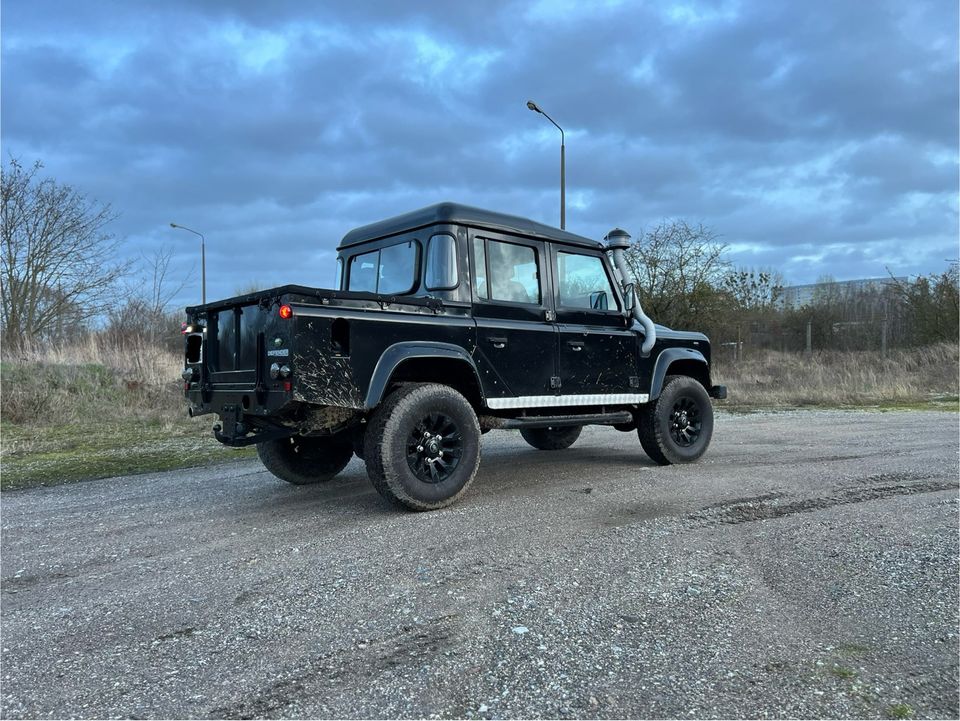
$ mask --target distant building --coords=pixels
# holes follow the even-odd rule
[[[889,277],[859,279],[821,283],[817,283],[784,287],[780,298],[782,306],[786,308],[796,308],[812,304],[817,295],[833,290],[837,295],[844,296],[860,291],[873,290],[878,291],[889,285],[910,283],[907,277]]]

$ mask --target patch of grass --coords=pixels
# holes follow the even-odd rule
[[[210,433],[215,417],[188,418],[178,376],[182,365],[180,355],[139,342],[122,347],[107,347],[92,337],[77,346],[46,347],[4,360],[0,367],[0,419],[1,490],[6,491],[28,487],[197,466],[255,456],[254,449],[232,449],[219,444]]]
[[[876,409],[880,411],[927,411],[931,410],[936,411],[956,411],[960,410],[960,397],[947,395],[937,395],[925,401],[920,401],[893,403],[887,403],[878,405]],[[868,410],[872,408],[867,407]]]
[[[891,705],[886,709],[885,714],[886,717],[894,719],[908,719],[913,717],[914,713],[914,709],[906,703],[897,703]]]
[[[842,644],[839,644],[836,648],[839,653],[846,656],[860,656],[866,654],[871,650],[870,647],[853,643],[846,643]]]
[[[833,666],[828,669],[829,673],[835,677],[848,680],[853,678],[857,675],[855,671],[846,667],[840,666]]]
[[[187,419],[180,423],[164,423],[154,420],[137,423],[110,422],[43,427],[3,424],[3,471],[0,477],[0,488],[4,491],[122,475],[128,475],[199,466],[256,456],[254,449],[230,449],[216,442],[209,433],[210,422]]]

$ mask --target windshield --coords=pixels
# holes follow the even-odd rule
[[[413,290],[417,273],[417,243],[412,240],[351,257],[349,262],[348,279],[348,290],[370,292],[382,294],[403,294]]]

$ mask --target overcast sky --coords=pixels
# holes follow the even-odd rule
[[[46,173],[112,205],[122,216],[113,226],[130,255],[172,245],[179,275],[191,274],[182,303],[199,297],[198,239],[169,227],[170,220],[201,230],[207,237],[208,297],[231,295],[242,285],[332,284],[337,241],[352,227],[442,200],[452,200],[559,224],[559,132],[524,105],[532,98],[565,128],[567,141],[567,229],[596,239],[616,225],[635,234],[671,217],[705,223],[721,236],[736,264],[778,267],[789,283],[811,282],[828,273],[839,279],[937,272],[958,255],[958,21],[956,0],[834,0],[830,2],[461,2],[95,1],[8,0],[2,15],[2,155],[44,162]]]

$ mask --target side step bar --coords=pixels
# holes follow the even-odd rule
[[[575,415],[547,416],[534,416],[519,418],[503,418],[492,416],[480,416],[479,421],[482,428],[497,429],[541,428],[560,427],[579,425],[611,425],[628,424],[634,421],[633,413],[626,411],[608,413]]]

